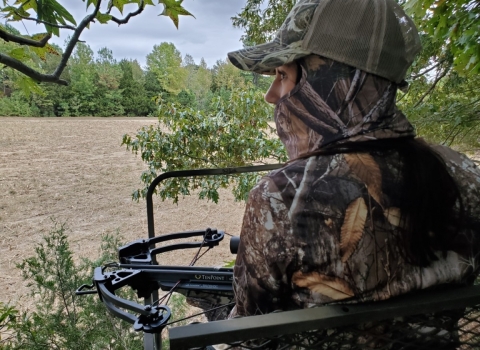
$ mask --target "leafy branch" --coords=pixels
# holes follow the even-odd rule
[[[67,80],[60,78],[74,49],[79,42],[83,31],[96,21],[103,24],[110,21],[120,25],[128,23],[131,18],[140,15],[148,4],[155,6],[152,0],[129,0],[109,1],[106,14],[100,11],[102,0],[87,0],[87,9],[92,3],[94,7],[93,12],[87,15],[77,26],[74,18],[57,0],[41,1],[32,0],[16,1],[14,5],[21,4],[17,7],[8,5],[8,1],[4,0],[0,9],[7,21],[19,21],[24,20],[33,21],[46,27],[47,34],[40,40],[13,34],[0,25],[0,38],[7,42],[39,48],[43,48],[47,51],[52,50],[47,44],[52,34],[59,35],[59,29],[67,29],[73,31],[59,62],[53,73],[47,74],[29,65],[30,60],[36,55],[41,58],[44,53],[35,51],[17,58],[5,52],[0,52],[0,63],[22,73],[37,83],[43,82],[54,83],[61,85],[68,85]],[[164,0],[157,3],[163,5],[164,11],[160,14],[170,17],[178,29],[178,15],[193,15],[181,6],[183,0]],[[138,9],[127,14],[123,19],[110,15],[110,11],[115,7],[122,13],[125,5],[132,3],[138,4]],[[37,14],[36,19],[27,11],[33,11]]]
[[[428,95],[430,95],[437,85],[441,79],[445,77],[448,73],[450,71],[450,67],[447,67],[441,71],[437,72],[437,75],[435,79],[428,90],[424,93],[414,106],[414,108],[419,106]]]
[[[130,18],[138,15],[142,13],[145,7],[144,0],[141,0],[139,6],[137,10],[128,14],[125,18],[121,19],[116,18],[115,16],[111,16],[111,20],[119,25],[126,24],[130,19]]]
[[[134,153],[140,153],[143,161],[148,164],[148,170],[143,173],[141,178],[145,188],[134,191],[133,198],[137,200],[145,196],[147,188],[158,172],[216,167],[220,168],[286,161],[285,149],[278,138],[272,137],[275,131],[270,125],[272,109],[264,101],[262,93],[248,87],[234,89],[220,96],[213,101],[214,109],[210,112],[198,111],[162,101],[158,111],[159,125],[146,127],[138,131],[135,136],[124,135],[123,144]],[[191,190],[200,189],[198,195],[200,199],[205,198],[217,202],[219,197],[218,189],[232,185],[232,192],[237,200],[245,200],[251,188],[258,180],[259,174],[242,174],[238,176],[221,176],[213,178],[174,179],[166,182],[159,190],[159,194],[162,199],[170,198],[177,202],[180,195],[189,195]]]
[[[12,42],[17,43],[21,45],[26,45],[36,47],[44,47],[48,42],[51,37],[51,34],[47,34],[45,37],[38,41],[29,38],[25,38],[25,37],[12,34],[0,28],[0,38],[8,42]]]
[[[36,22],[38,24],[44,24],[48,26],[57,28],[62,29],[67,29],[74,30],[77,28],[76,27],[69,25],[60,25],[56,23],[49,22],[35,18],[24,16],[16,12],[17,16],[21,17],[23,20],[27,20]]]

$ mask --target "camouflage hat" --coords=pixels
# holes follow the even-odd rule
[[[290,12],[272,42],[228,53],[229,60],[238,68],[263,74],[273,74],[275,68],[311,54],[315,54],[335,60],[388,79],[399,84],[404,78],[407,70],[412,63],[416,54],[421,50],[420,38],[413,22],[404,12],[395,0],[299,0]]]

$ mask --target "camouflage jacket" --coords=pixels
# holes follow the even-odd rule
[[[236,296],[236,309],[231,315],[251,315],[281,310],[302,308],[336,302],[381,300],[416,290],[447,283],[470,283],[478,272],[480,228],[480,171],[470,159],[446,147],[434,146],[445,161],[449,172],[459,186],[469,224],[462,234],[472,242],[471,249],[458,250],[454,248],[445,255],[438,253],[438,260],[423,268],[406,262],[399,250],[398,233],[399,217],[398,200],[405,185],[399,173],[403,164],[397,150],[377,150],[365,153],[351,153],[313,156],[295,160],[298,156],[331,144],[390,138],[413,137],[414,131],[410,124],[395,106],[396,87],[384,79],[315,56],[302,63],[303,76],[299,84],[276,106],[275,117],[278,134],[285,145],[292,162],[262,178],[252,190],[247,203],[241,234],[241,241],[234,270],[234,288]]]
[[[449,251],[446,257],[438,253],[438,260],[425,268],[410,265],[402,259],[395,236],[398,214],[394,199],[402,189],[398,181],[392,181],[399,165],[394,151],[379,151],[372,154],[358,153],[327,156],[313,156],[307,159],[299,160],[271,173],[260,181],[251,192],[244,218],[240,245],[235,268],[235,286],[237,313],[241,315],[249,315],[274,311],[308,307],[343,300],[365,301],[386,299],[415,290],[447,283],[465,283],[471,281],[472,272],[477,273],[478,251],[462,252]],[[480,171],[471,160],[445,147],[437,147],[444,155],[452,174],[460,184],[468,216],[473,216],[480,219]],[[468,235],[480,235],[478,231],[468,231]]]

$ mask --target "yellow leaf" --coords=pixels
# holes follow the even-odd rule
[[[341,240],[340,247],[342,255],[342,262],[346,262],[354,252],[358,243],[362,237],[368,211],[367,207],[363,198],[360,197],[350,203],[346,211],[344,222],[341,228]]]
[[[366,153],[354,153],[350,154],[346,153],[348,154],[344,154],[345,159],[350,168],[357,178],[364,182],[370,195],[378,204],[382,205],[382,178],[380,169],[378,165],[375,161],[372,156]]]
[[[312,292],[324,295],[334,300],[340,300],[353,297],[354,293],[349,285],[345,280],[335,277],[328,276],[314,272],[304,274],[300,271],[293,273],[292,282],[299,287],[304,287],[310,289]]]
[[[384,211],[384,215],[387,219],[390,224],[397,227],[400,225],[401,212],[399,208],[393,207],[385,209]]]

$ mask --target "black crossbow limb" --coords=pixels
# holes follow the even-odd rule
[[[266,165],[235,168],[189,170],[164,173],[156,178],[149,186],[146,197],[147,210],[148,238],[137,240],[119,248],[118,253],[119,262],[112,263],[102,267],[95,268],[92,285],[84,285],[77,289],[77,295],[90,294],[98,294],[102,302],[112,314],[134,325],[134,329],[145,333],[145,349],[161,349],[161,332],[165,327],[174,322],[169,322],[172,311],[167,305],[172,293],[176,292],[191,298],[214,300],[213,308],[205,311],[207,315],[219,309],[233,306],[233,268],[199,267],[193,266],[207,251],[218,245],[225,238],[225,232],[214,229],[173,233],[156,237],[154,229],[153,202],[152,198],[156,187],[165,179],[174,178],[219,175],[227,175],[274,170],[282,166],[281,164]],[[163,252],[197,248],[197,252],[189,266],[166,266],[158,263],[157,257]],[[139,298],[144,298],[144,305],[119,297],[115,292],[126,285],[136,291]],[[202,237],[201,241],[174,244],[159,247],[155,244],[173,240],[193,237]],[[230,244],[230,251],[235,255],[239,242],[239,237],[232,237]],[[158,290],[168,292],[159,299]],[[208,249],[202,252],[203,247]]]

